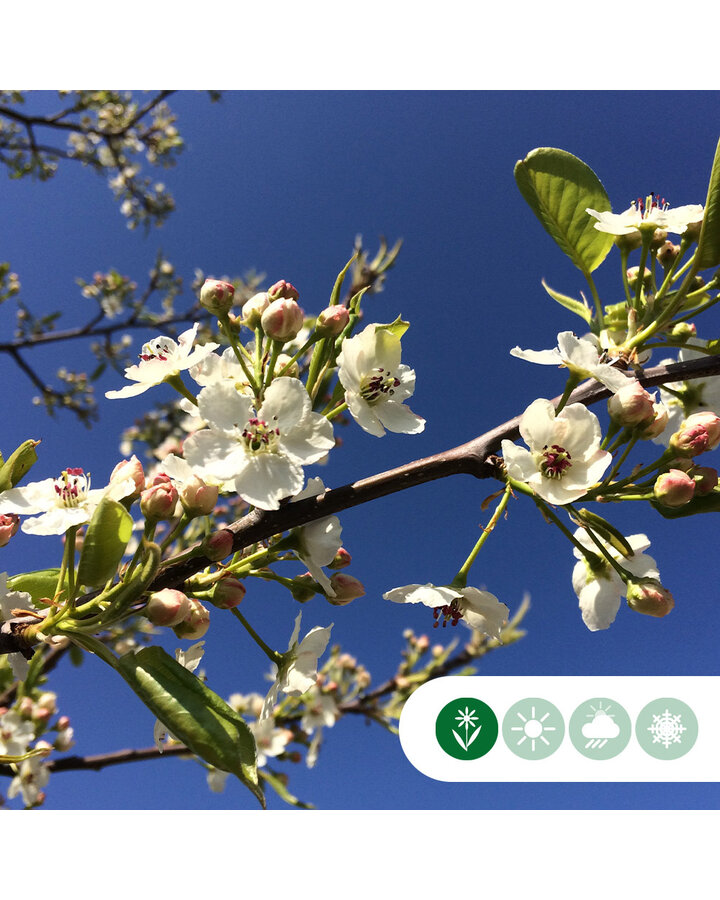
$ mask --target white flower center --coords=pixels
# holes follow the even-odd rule
[[[278,440],[280,433],[279,429],[258,418],[251,418],[247,423],[241,437],[248,451],[254,454],[259,453],[276,453],[278,448]]]
[[[640,212],[643,220],[647,220],[655,209],[661,212],[665,212],[669,208],[669,204],[664,198],[660,198],[652,191],[645,199],[639,198],[632,203],[633,207]]]
[[[541,473],[546,477],[554,479],[560,479],[572,466],[570,453],[559,445],[556,444],[549,447],[546,445],[543,449],[541,456],[540,469]]]
[[[54,487],[57,505],[63,508],[77,508],[85,501],[90,485],[90,479],[81,468],[68,468],[62,472],[61,476],[55,480]]]
[[[456,626],[463,616],[463,612],[459,607],[459,598],[455,598],[450,604],[440,607],[433,608],[433,616],[435,620],[432,627],[436,628],[442,621],[442,627],[446,627],[449,621],[452,626]]]
[[[370,406],[374,406],[379,402],[388,398],[394,394],[394,390],[400,383],[399,379],[393,375],[390,371],[380,367],[371,370],[368,374],[364,376],[360,384],[360,395],[365,402]]]

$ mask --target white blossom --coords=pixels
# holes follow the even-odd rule
[[[338,357],[339,368],[338,377],[345,390],[345,400],[352,415],[361,427],[370,434],[380,437],[385,435],[385,428],[393,432],[415,434],[424,430],[425,420],[413,413],[403,402],[413,395],[415,384],[415,371],[401,363],[401,343],[399,337],[375,324],[371,324],[355,337],[346,340]]]
[[[614,622],[622,599],[627,593],[626,586],[621,577],[607,560],[602,557],[600,550],[584,528],[578,528],[574,536],[578,542],[601,558],[601,571],[591,570],[584,555],[575,547],[573,552],[578,561],[573,569],[572,578],[573,588],[578,598],[583,620],[589,630],[594,631],[606,629]],[[622,567],[637,577],[660,578],[655,560],[642,552],[651,545],[645,534],[628,535],[627,540],[635,555],[625,558],[612,546],[602,542],[611,557],[619,562]]]
[[[617,392],[629,382],[628,376],[614,365],[601,361],[601,356],[596,345],[589,340],[577,337],[570,331],[558,333],[557,340],[558,346],[551,350],[536,351],[532,350],[523,350],[519,347],[514,348],[509,352],[514,357],[538,364],[564,366],[580,378],[593,378],[601,382],[613,392]]]
[[[450,622],[454,625],[462,619],[468,626],[490,637],[499,638],[502,628],[507,622],[509,611],[508,607],[489,592],[470,587],[456,589],[448,586],[443,586],[411,584],[406,586],[393,589],[383,595],[384,599],[399,603],[421,603],[426,606],[434,608],[435,624]]]
[[[668,382],[660,386],[660,396],[668,414],[668,422],[662,433],[653,439],[655,443],[667,446],[671,437],[681,426],[686,417],[696,412],[707,411],[720,415],[720,376],[711,376],[704,380],[696,379],[686,382]],[[683,362],[700,358],[706,358],[706,354],[683,347],[679,352],[677,362]],[[677,360],[663,359],[661,365],[673,364]]]
[[[32,608],[31,594],[25,592],[7,591],[7,573],[1,573],[0,578],[0,621],[7,621],[13,617],[12,610],[16,608]],[[30,664],[20,652],[7,654],[14,678],[19,681],[24,681],[27,676]],[[0,731],[0,749],[2,745],[2,735]]]
[[[322,567],[330,564],[340,548],[342,527],[337,516],[329,516],[310,523],[299,529],[301,546],[299,556],[316,582],[320,585],[328,598],[336,596],[328,576],[323,572]],[[321,478],[316,477],[309,480],[305,489],[293,498],[293,502],[316,496],[325,491],[325,487]]]
[[[598,418],[582,404],[572,404],[563,408],[557,417],[553,404],[547,399],[537,399],[525,410],[520,423],[520,434],[530,449],[518,446],[507,440],[502,440],[502,451],[508,476],[513,480],[526,483],[541,497],[550,503],[562,505],[575,501],[585,494],[591,486],[598,482],[611,462],[611,454],[600,449],[601,431]]]
[[[33,724],[13,710],[0,715],[0,756],[21,756],[27,751],[30,743],[35,737]]]
[[[232,385],[226,382],[210,384],[201,391],[198,398],[200,415],[210,426],[187,438],[183,448],[184,456],[191,466],[221,481],[225,490],[233,490],[249,503],[262,509],[278,509],[280,499],[296,494],[302,489],[304,481],[303,466],[317,462],[334,446],[332,425],[325,417],[312,411],[309,397],[303,385],[295,379],[279,378],[268,387],[262,406],[255,413],[251,398],[239,394]]]
[[[703,206],[695,204],[670,209],[666,204],[659,204],[650,197],[650,202],[634,202],[623,213],[615,214],[609,211],[599,212],[587,207],[586,212],[598,220],[594,226],[599,231],[615,235],[630,235],[645,228],[654,229],[659,228],[674,233],[681,234],[687,230],[688,225],[703,221]]]
[[[34,518],[25,518],[20,528],[25,533],[43,535],[57,535],[65,533],[69,528],[89,522],[98,504],[106,496],[114,500],[119,500],[132,494],[137,490],[132,476],[111,482],[103,489],[90,489],[90,478],[81,468],[68,468],[56,479],[50,478],[6,491],[0,495],[0,513],[14,513],[24,516],[42,514]]]
[[[20,762],[18,774],[11,780],[7,794],[9,800],[21,793],[26,807],[33,807],[40,801],[42,789],[48,784],[50,772],[41,757],[35,756]]]
[[[270,716],[248,724],[254,738],[257,752],[257,767],[265,766],[268,757],[276,757],[283,752],[293,737],[293,733],[288,729],[276,726],[274,718]]]
[[[196,365],[218,347],[217,343],[209,342],[192,350],[198,327],[197,322],[193,327],[180,335],[176,341],[166,336],[161,336],[144,344],[141,351],[139,363],[125,369],[125,375],[127,379],[136,383],[117,390],[105,392],[105,396],[110,399],[126,398],[136,396],[161,383]]]
[[[280,666],[276,673],[274,682],[266,697],[260,719],[265,719],[269,717],[276,702],[279,691],[295,696],[300,696],[316,684],[318,659],[326,649],[333,625],[325,627],[316,626],[298,643],[302,615],[301,611],[296,618],[293,632],[288,645],[288,649]]]

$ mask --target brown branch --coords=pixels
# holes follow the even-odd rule
[[[502,480],[502,469],[494,456],[500,448],[502,439],[515,440],[519,435],[520,414],[504,423],[466,443],[445,451],[357,481],[298,502],[285,502],[280,509],[272,511],[255,510],[226,527],[234,535],[232,552],[239,552],[251,545],[268,539],[275,535],[387,495],[455,474],[468,474],[480,479],[493,477]],[[639,381],[647,388],[668,382],[720,375],[720,355],[686,362],[654,367],[637,375]],[[190,555],[199,544],[184,553],[181,560],[166,560],[148,591],[179,586],[191,576],[214,563],[203,555]],[[611,391],[595,381],[587,381],[571,394],[569,402],[590,405],[610,396]],[[14,652],[11,647],[0,652]]]

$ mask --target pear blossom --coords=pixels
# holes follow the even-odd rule
[[[503,626],[508,622],[509,608],[489,592],[470,587],[456,589],[448,586],[436,586],[429,583],[424,585],[413,584],[393,589],[383,594],[383,598],[398,603],[420,603],[434,609],[435,627],[441,622],[445,626],[448,621],[454,626],[462,619],[466,625],[490,637],[499,638]]]
[[[316,626],[298,643],[302,612],[296,618],[293,632],[288,645],[288,649],[275,675],[275,680],[267,695],[259,719],[265,719],[269,717],[276,702],[279,691],[295,696],[300,696],[313,687],[317,681],[317,670],[318,660],[327,647],[333,625],[325,627]]]
[[[556,415],[554,406],[548,399],[537,399],[524,411],[520,424],[520,434],[530,449],[521,448],[508,440],[502,440],[502,451],[508,476],[513,480],[526,483],[541,497],[550,503],[563,505],[577,500],[599,481],[612,460],[611,454],[600,449],[601,431],[598,418],[582,404],[571,404]]]
[[[133,477],[118,478],[102,489],[90,489],[90,476],[80,468],[66,468],[57,479],[50,478],[6,491],[0,495],[0,513],[14,513],[24,516],[36,516],[22,520],[21,530],[26,534],[57,535],[65,533],[69,528],[89,522],[97,506],[104,497],[119,500],[134,494],[136,489]]]
[[[0,715],[0,756],[21,756],[26,752],[35,735],[34,725],[13,709]]]
[[[652,193],[645,201],[640,198],[632,203],[623,213],[615,214],[609,211],[599,212],[587,207],[586,212],[598,220],[593,227],[599,231],[615,235],[628,235],[639,231],[660,229],[674,233],[681,234],[686,231],[689,225],[699,223],[703,217],[703,206],[695,204],[672,208],[664,201],[658,201]]]
[[[276,726],[274,717],[267,717],[248,724],[254,738],[257,752],[257,766],[262,768],[267,762],[268,757],[276,757],[283,753],[288,744],[293,738],[293,732],[286,728]]]
[[[0,621],[7,621],[13,618],[12,610],[18,608],[33,608],[31,596],[28,592],[7,591],[7,573],[1,573],[0,578]],[[14,679],[24,682],[29,670],[29,663],[20,652],[7,654],[7,658],[12,670]]]
[[[233,383],[241,393],[252,393],[247,377],[232,347],[227,347],[222,354],[212,353],[206,355],[189,369],[189,375],[202,387],[226,380]]]
[[[578,560],[572,574],[572,585],[578,599],[583,621],[589,630],[594,631],[607,629],[614,622],[622,599],[627,593],[627,587],[620,576],[607,560],[601,557],[600,570],[591,569],[581,551],[576,548],[572,551]],[[610,556],[619,562],[621,566],[633,575],[642,578],[660,579],[656,561],[650,556],[643,553],[651,544],[644,533],[627,536],[627,540],[634,553],[633,557],[625,558],[613,547],[603,542]],[[600,550],[584,528],[578,528],[573,536],[584,547],[600,557]]]
[[[422,432],[426,421],[413,413],[403,402],[413,394],[415,386],[415,371],[405,365],[401,365],[401,339],[390,331],[372,323],[359,334],[345,341],[338,357],[339,369],[338,378],[345,390],[345,400],[352,415],[361,427],[370,434],[381,437],[387,429],[393,432],[412,434]]]
[[[329,516],[302,526],[299,530],[300,547],[298,554],[315,581],[319,583],[328,598],[337,596],[329,578],[321,568],[327,566],[332,562],[341,546],[341,537],[342,527],[337,516]],[[306,488],[293,498],[293,502],[317,496],[326,490],[321,478],[310,478]]]
[[[44,797],[42,790],[47,784],[51,773],[41,757],[35,756],[27,759],[20,763],[18,773],[12,780],[8,788],[7,795],[10,800],[21,793],[26,809],[40,804]]]
[[[255,413],[251,398],[241,395],[228,383],[209,384],[198,395],[199,412],[209,427],[190,436],[184,443],[184,457],[205,481],[208,475],[222,482],[224,490],[233,490],[249,503],[265,510],[278,509],[280,499],[296,494],[302,489],[304,481],[303,466],[318,461],[334,446],[332,425],[325,417],[312,411],[309,397],[303,385],[295,379],[279,378],[268,387],[262,406]]]
[[[125,369],[125,377],[136,384],[126,386],[118,390],[105,392],[105,396],[110,399],[126,398],[136,396],[194,366],[215,350],[220,345],[210,342],[193,349],[193,345],[199,326],[197,322],[192,328],[182,333],[176,341],[166,336],[160,336],[144,344],[141,351],[139,363]]]
[[[601,356],[596,345],[589,340],[577,337],[570,331],[558,333],[557,340],[558,346],[551,350],[536,351],[532,350],[523,350],[518,346],[509,351],[512,356],[538,364],[565,366],[574,374],[581,378],[593,378],[601,382],[614,393],[629,384],[628,376],[613,364],[601,362]]]

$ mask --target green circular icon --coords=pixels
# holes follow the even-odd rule
[[[605,760],[615,757],[625,749],[632,734],[631,720],[627,712],[617,701],[607,698],[593,698],[586,701],[576,708],[570,719],[569,734],[573,746],[584,756],[590,759]]]
[[[514,704],[504,716],[502,728],[503,738],[507,746],[516,756],[529,760],[543,759],[555,752],[562,742],[565,732],[565,725],[560,711],[551,702],[538,698],[527,698]]]
[[[458,698],[444,706],[436,718],[436,738],[442,749],[449,755],[457,759],[470,760],[477,759],[486,754],[495,744],[498,733],[498,721],[492,709],[485,703],[475,698]]]
[[[640,745],[649,755],[662,760],[670,760],[679,758],[686,754],[694,745],[698,735],[698,724],[696,716],[688,705],[676,698],[659,698],[647,704],[638,715],[635,727],[636,736]]]

